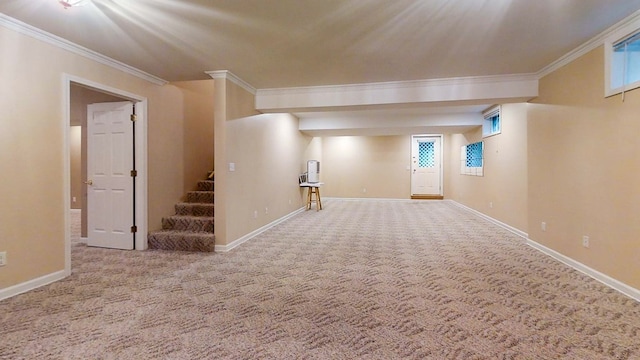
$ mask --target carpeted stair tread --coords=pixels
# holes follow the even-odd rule
[[[175,205],[175,215],[195,216],[199,216],[214,217],[214,203],[179,203]]]
[[[187,193],[186,202],[189,203],[213,203],[214,201],[214,192],[212,191],[190,191]]]
[[[181,251],[189,251],[212,252],[214,251],[215,243],[215,234],[208,232],[176,231],[177,230],[163,230],[150,233],[148,237],[148,244],[150,249]]]
[[[214,218],[205,216],[173,215],[175,216],[164,217],[162,220],[162,229],[165,230],[191,231],[198,232],[209,232],[213,233],[214,225]]]
[[[214,191],[214,181],[212,180],[202,180],[198,182],[197,187],[197,191]]]

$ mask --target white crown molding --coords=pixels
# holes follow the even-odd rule
[[[89,49],[47,32],[27,24],[4,14],[0,13],[0,25],[17,32],[60,48],[121,71],[158,85],[164,85],[168,83],[167,81],[126,64]]]
[[[558,59],[545,67],[536,73],[538,79],[539,79],[557,70],[600,46],[604,44],[606,39],[622,29],[631,25],[640,23],[640,9],[629,16],[576,48]]]
[[[228,80],[241,87],[245,90],[253,95],[256,95],[257,91],[254,87],[231,72],[227,70],[218,70],[214,71],[206,71],[204,72],[214,79],[224,79]]]

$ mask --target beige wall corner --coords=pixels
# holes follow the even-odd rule
[[[0,168],[9,169],[0,180],[1,187],[7,190],[0,205],[3,221],[0,231],[0,251],[7,251],[8,265],[0,267],[0,290],[66,271],[65,265],[66,237],[65,219],[70,206],[65,181],[70,176],[65,167],[66,160],[68,126],[63,101],[63,79],[66,74],[143,97],[148,100],[148,168],[149,186],[148,197],[149,223],[156,221],[167,211],[164,207],[165,199],[174,195],[163,190],[168,188],[182,190],[182,171],[175,177],[172,161],[182,162],[181,141],[172,142],[182,122],[181,95],[170,87],[160,86],[81,56],[35,39],[4,27],[0,27],[0,53],[9,55],[3,57],[3,65],[0,69],[0,91],[4,94],[0,98]]]
[[[214,158],[214,79],[206,80],[175,82],[171,83],[182,92],[183,99],[184,137],[183,141],[184,147],[183,159],[184,169],[184,182],[183,195],[196,188],[197,181],[205,179],[208,171],[213,170]]]
[[[502,133],[482,139],[482,132],[481,128],[462,134],[452,134],[446,143],[448,178],[446,182],[445,197],[451,199],[487,215],[512,227],[526,233],[528,228],[527,203],[527,104],[504,104],[501,111]],[[477,141],[484,141],[484,175],[480,177],[461,174],[460,155],[461,147]]]

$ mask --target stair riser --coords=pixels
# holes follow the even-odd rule
[[[200,234],[178,233],[173,233],[155,232],[148,235],[148,244],[150,249],[181,251],[190,251],[213,252],[215,245],[215,238],[213,234]]]
[[[167,218],[162,218],[162,226],[163,230],[176,230],[183,231],[204,232],[208,232],[213,233],[214,227],[214,222],[213,217],[208,218],[206,217],[175,218],[174,218],[171,217]]]
[[[187,193],[187,195],[186,202],[191,203],[213,203],[214,201],[214,193],[210,191],[192,191]]]
[[[176,215],[192,216],[196,216],[213,217],[214,215],[214,204],[182,204],[176,204],[175,209]]]

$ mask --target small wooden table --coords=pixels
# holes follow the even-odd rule
[[[316,211],[322,210],[322,206],[320,192],[320,188],[324,183],[320,182],[314,183],[304,182],[300,183],[300,187],[307,187],[307,197],[306,210],[310,210],[314,200],[316,203]],[[312,198],[315,193],[315,200]]]

